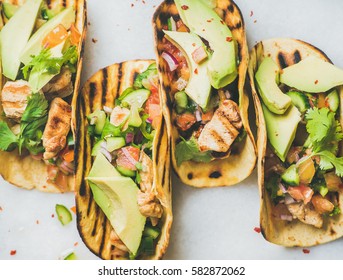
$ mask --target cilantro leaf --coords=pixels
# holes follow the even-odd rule
[[[147,80],[153,76],[156,76],[157,74],[157,68],[156,63],[153,63],[143,72],[137,75],[137,76],[134,81],[134,88],[145,88],[150,89],[145,86],[144,80]]]
[[[31,122],[43,117],[47,114],[48,104],[48,102],[42,94],[38,93],[33,93],[28,99],[28,103],[26,108],[22,116],[21,121],[22,122]]]
[[[29,73],[36,73],[37,75],[48,74],[55,75],[59,74],[61,69],[63,65],[67,65],[71,70],[73,72],[75,72],[75,64],[78,58],[78,54],[76,46],[70,46],[66,51],[61,57],[52,57],[51,50],[49,49],[44,49],[36,56],[34,56],[32,60],[26,65],[22,69],[24,79],[28,80]]]
[[[0,150],[3,151],[10,151],[14,149],[18,144],[18,138],[11,130],[6,122],[2,121],[0,121]]]
[[[182,141],[176,145],[175,155],[176,157],[177,165],[180,166],[182,162],[190,160],[193,160],[197,162],[210,162],[212,158],[210,152],[200,152],[198,146],[196,139],[193,137],[189,140],[187,141],[183,138],[181,137]]]
[[[335,157],[337,156],[329,151],[321,151],[314,154],[320,156],[320,161],[319,165],[322,170],[328,170],[334,167],[335,167],[335,172],[338,176],[342,177],[343,175],[343,157]]]
[[[335,154],[338,149],[338,142],[343,139],[342,129],[339,123],[335,118],[335,113],[326,108],[317,109],[319,108],[314,108],[308,110],[306,115],[307,123],[306,127],[310,137],[310,143],[311,141],[313,151],[318,152],[318,151],[327,150]]]
[[[339,122],[335,118],[335,113],[331,111],[327,108],[314,108],[308,110],[306,115],[307,123],[306,127],[309,134],[310,144],[311,149],[312,147],[312,152],[311,156],[320,156],[320,161],[319,165],[320,169],[324,170],[328,170],[334,168],[337,175],[339,176],[343,176],[343,157],[337,157],[336,154],[338,150],[338,142],[342,140],[343,136],[342,129]]]

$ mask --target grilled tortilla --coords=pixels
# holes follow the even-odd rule
[[[163,100],[164,106],[163,106],[168,132],[171,138],[172,156],[172,161],[175,172],[185,184],[196,187],[209,187],[226,186],[236,184],[248,177],[254,169],[256,161],[256,152],[254,139],[249,125],[248,116],[249,99],[247,95],[244,91],[244,86],[248,63],[248,50],[244,23],[241,12],[235,3],[229,0],[221,0],[217,1],[215,10],[222,19],[222,23],[228,26],[237,45],[239,65],[237,67],[238,76],[235,81],[237,85],[234,93],[237,97],[240,115],[242,123],[247,135],[238,145],[238,149],[232,149],[230,156],[227,156],[207,162],[184,161],[178,166],[175,154],[175,149],[176,145],[180,139],[180,134],[175,124],[175,120],[172,113],[175,101],[171,93],[171,82],[168,77],[168,65],[162,57],[163,49],[163,45],[164,31],[168,25],[168,19],[173,17],[175,21],[180,18],[174,1],[164,1],[157,9],[154,15],[153,20],[154,34],[158,68],[162,85]]]
[[[270,57],[278,64],[281,69],[294,64],[309,56],[315,56],[325,61],[331,62],[327,56],[320,50],[309,44],[299,40],[291,39],[278,38],[263,41],[254,46],[250,54],[249,71],[249,75],[256,112],[258,127],[258,139],[257,143],[258,153],[258,180],[260,195],[260,221],[262,233],[265,239],[273,243],[288,247],[295,246],[312,246],[332,241],[343,236],[343,214],[339,214],[333,217],[324,218],[324,224],[322,228],[317,228],[311,225],[306,224],[296,219],[290,222],[281,220],[273,213],[275,207],[265,187],[265,160],[267,149],[267,135],[266,126],[261,104],[254,81],[255,74],[260,64],[265,57]],[[343,201],[343,189],[338,190],[338,206],[342,209]],[[339,87],[340,102],[342,103],[343,89]],[[342,106],[340,106],[340,121],[342,125]]]
[[[48,176],[48,170],[47,165],[41,160],[34,160],[30,155],[24,154],[20,157],[17,152],[19,151],[15,150],[11,152],[6,152],[0,151],[0,174],[5,180],[14,185],[26,189],[33,189],[35,188],[40,191],[56,193],[74,191],[74,176],[72,175],[68,176],[67,188],[62,188],[51,181],[47,180]],[[75,110],[76,100],[76,95],[79,89],[83,57],[84,39],[85,39],[87,23],[86,18],[86,0],[52,0],[47,2],[49,8],[53,8],[57,6],[66,7],[74,7],[76,15],[75,26],[81,34],[80,42],[77,48],[78,52],[78,61],[76,67],[76,72],[73,76],[73,87],[74,85],[73,95],[70,95],[66,100],[72,107],[71,129],[74,135],[76,126],[75,122],[77,114]],[[25,1],[12,0],[5,2],[17,5],[22,5]],[[2,89],[7,80],[2,76],[0,87]],[[0,107],[0,120],[3,119],[3,109],[1,104]],[[6,21],[3,17],[1,21]],[[3,26],[0,23],[0,28]]]
[[[96,110],[101,109],[105,106],[112,108],[114,105],[114,100],[120,96],[125,89],[132,86],[136,76],[147,68],[154,61],[150,60],[139,60],[135,61],[128,61],[110,66],[101,70],[91,77],[84,85],[78,98],[76,109],[79,112],[77,118],[76,143],[76,157],[77,161],[76,170],[76,189],[77,223],[79,232],[86,246],[96,255],[103,259],[109,260],[119,258],[114,254],[115,247],[111,240],[110,235],[112,227],[109,221],[94,200],[89,184],[85,177],[89,174],[92,164],[91,150],[93,144],[87,130],[87,116]],[[168,137],[164,119],[161,116],[162,120],[156,128],[156,132],[153,142],[153,165],[152,170],[148,170],[153,174],[153,181],[152,188],[158,193],[157,198],[160,202],[163,208],[163,215],[160,221],[161,227],[161,231],[154,255],[144,256],[141,257],[145,259],[160,259],[167,249],[172,221],[171,187],[170,172],[170,162],[169,158],[170,154]]]

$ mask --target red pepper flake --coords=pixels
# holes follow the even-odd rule
[[[50,216],[53,218],[56,216],[53,214]]]
[[[317,80],[313,83],[318,84],[318,80]]]
[[[11,250],[10,253],[11,257],[12,256],[16,254],[16,250]]]
[[[194,71],[195,74],[198,74],[198,70],[197,67]]]
[[[220,20],[221,24],[225,25],[224,21],[222,20]]]
[[[232,37],[226,37],[226,41],[229,42],[233,41],[232,40]]]
[[[74,245],[75,247],[78,246],[78,242],[75,242]]]
[[[40,223],[39,220],[36,220],[36,224],[39,224]]]
[[[181,8],[184,10],[188,10],[190,8],[186,5],[182,5]]]
[[[252,17],[254,13],[253,12],[251,9],[250,13],[250,17]]]
[[[143,0],[142,3],[145,4],[145,1]]]
[[[92,38],[92,42],[95,43],[97,43],[98,39],[97,41],[95,38]]]
[[[304,254],[309,254],[310,252],[310,250],[308,249],[304,249],[302,250]]]
[[[131,7],[131,8],[135,6],[134,5],[132,2]]]
[[[205,32],[205,29],[202,29],[203,32]]]
[[[76,206],[74,206],[69,209],[72,211],[75,215],[76,213]]]
[[[3,211],[3,209],[0,205],[0,211]]]
[[[254,20],[254,23],[257,23],[257,20]]]
[[[195,47],[197,45],[194,43],[192,43],[192,46]]]
[[[92,25],[91,24],[91,22],[88,22],[88,26]]]
[[[260,233],[261,233],[261,229],[259,227],[255,227],[254,230],[255,232]]]

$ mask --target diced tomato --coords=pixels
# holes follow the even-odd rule
[[[77,29],[74,24],[72,24],[70,30],[70,41],[72,45],[78,46],[78,45],[80,41],[81,35]]]
[[[116,162],[117,164],[118,165],[127,169],[132,170],[137,170],[136,166],[135,166],[134,162],[138,162],[140,153],[140,149],[132,146],[128,146],[124,148],[129,152],[129,153],[131,156],[131,158],[127,158],[129,157],[123,152],[123,148],[118,151]]]
[[[62,25],[60,24],[50,32],[47,35],[43,40],[42,42],[42,46],[45,48],[52,48],[60,44],[61,43],[69,36],[67,31],[65,27]]]
[[[292,198],[298,201],[303,201],[305,205],[306,204],[311,201],[312,197],[314,193],[312,189],[309,187],[305,185],[300,185],[296,187],[288,187],[287,193],[288,192]]]
[[[325,94],[323,93],[319,93],[318,96],[317,103],[318,101],[317,106],[319,108],[321,108],[326,107],[325,96]]]
[[[65,192],[69,190],[68,181],[68,175],[63,174],[62,172],[58,172],[57,176],[55,180],[55,184],[58,186],[61,192]]]
[[[57,177],[58,171],[59,173],[59,168],[57,166],[53,165],[47,165],[48,178],[46,178],[50,181],[55,182],[55,181]]]
[[[176,119],[177,125],[181,130],[185,131],[192,127],[195,122],[196,124],[196,117],[193,115],[195,114],[189,113],[188,112],[180,115],[177,115]]]
[[[67,150],[67,152],[62,155],[63,159],[67,162],[69,163],[74,161],[74,151],[72,148],[71,150]]]
[[[214,113],[213,110],[209,110],[208,112],[204,113],[202,113],[202,121],[205,123],[209,122],[212,118]]]

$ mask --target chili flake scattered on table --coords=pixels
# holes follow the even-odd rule
[[[318,80],[314,80],[316,81],[313,83],[318,84]]]
[[[261,233],[261,229],[259,227],[255,227],[254,230],[255,232],[260,233]]]
[[[76,213],[76,206],[74,206],[69,209],[72,211],[75,215]]]
[[[98,40],[94,38],[92,38],[92,42],[95,43],[97,43]]]
[[[310,250],[308,249],[304,249],[302,250],[304,254],[309,254],[310,252]]]
[[[16,254],[16,250],[11,250],[10,253],[11,257],[12,256]]]
[[[3,209],[0,205],[0,211],[3,211]]]
[[[253,12],[251,9],[250,13],[250,17],[252,17],[254,13]]]
[[[232,40],[232,37],[226,37],[226,41],[229,42],[233,41]]]
[[[78,242],[75,242],[74,245],[75,247],[78,246]]]
[[[184,5],[180,7],[184,10],[188,10],[190,8],[186,5]]]

